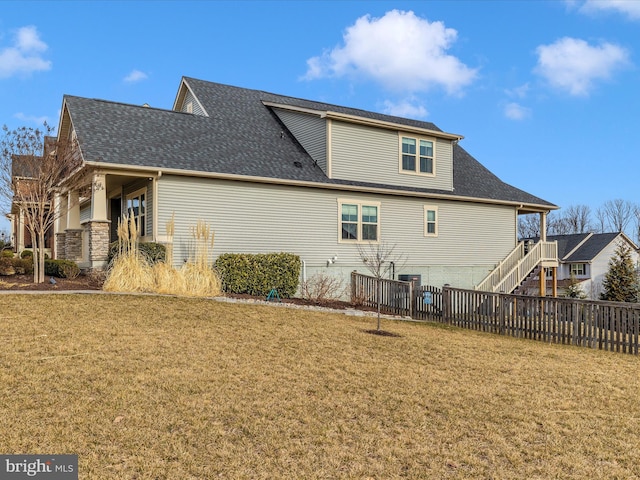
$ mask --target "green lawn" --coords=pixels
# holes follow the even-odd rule
[[[375,319],[258,305],[230,304],[198,299],[116,295],[0,295],[0,449],[2,453],[78,453],[81,479],[346,478],[581,479],[640,478],[640,360],[633,356],[515,339],[433,325],[383,320],[383,328],[401,336],[391,337],[367,334],[365,330],[375,327]]]

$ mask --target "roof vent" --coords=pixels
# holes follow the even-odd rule
[[[302,168],[302,163],[299,161],[294,161],[294,166],[298,168]]]
[[[145,108],[150,108],[150,105],[148,103],[144,103],[143,106]]]

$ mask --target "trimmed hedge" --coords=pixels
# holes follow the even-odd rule
[[[138,245],[138,250],[152,265],[158,263],[166,261],[166,248],[163,244],[152,242],[140,242]],[[111,264],[112,260],[119,252],[119,242],[117,241],[110,244],[108,255],[108,264]]]
[[[22,251],[20,255],[20,258],[24,259],[28,259],[26,258],[32,259],[33,257],[33,251],[29,249],[26,249]],[[50,258],[49,257],[49,256],[46,252],[45,254],[45,260]]]
[[[221,277],[223,290],[228,293],[247,294],[258,296],[267,296],[272,289],[276,288],[280,297],[292,297],[297,290],[299,284],[301,261],[299,256],[287,253],[251,254],[228,254],[219,255],[214,265]]]
[[[45,276],[51,276],[61,278],[75,278],[80,274],[80,270],[76,263],[72,261],[68,260],[45,260]]]

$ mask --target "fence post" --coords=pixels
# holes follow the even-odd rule
[[[442,290],[442,297],[443,323],[451,323],[451,290],[445,285]]]
[[[355,304],[356,298],[356,272],[355,270],[351,272],[351,302]]]

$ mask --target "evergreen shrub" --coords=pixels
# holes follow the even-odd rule
[[[70,260],[54,259],[56,260],[45,260],[45,276],[51,276],[61,278],[76,278],[80,274],[80,270],[77,264]]]
[[[222,281],[222,287],[225,292],[239,294],[246,294],[258,296],[267,296],[272,289],[276,289],[280,297],[288,298],[293,296],[298,288],[300,276],[301,262],[300,257],[294,254],[281,252],[282,253],[256,254],[235,254],[229,253],[220,255],[215,262],[214,266],[218,272]]]

